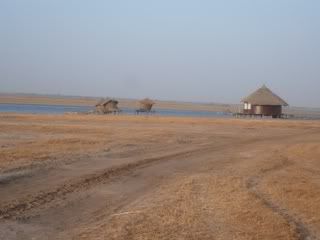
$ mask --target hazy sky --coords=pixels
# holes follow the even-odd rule
[[[62,0],[0,0],[0,92],[18,92],[141,98],[146,97],[161,99],[207,102],[218,102],[237,103],[243,97],[264,83],[286,100],[292,105],[320,107],[320,0],[222,0],[218,1],[184,0]]]

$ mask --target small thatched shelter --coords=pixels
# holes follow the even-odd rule
[[[155,103],[155,102],[148,98],[146,98],[140,101],[139,102],[139,109],[137,109],[137,113],[144,112],[149,112],[147,113],[151,112],[152,108]]]
[[[113,99],[102,99],[95,105],[96,111],[96,112],[101,114],[118,113],[119,111],[119,109],[117,105],[118,105],[118,101]]]
[[[288,104],[281,98],[264,85],[263,86],[244,99],[242,99],[242,103],[244,103],[244,107],[243,112],[245,114],[256,115],[267,116],[271,116],[274,118],[280,118],[282,114],[282,106],[288,106]]]

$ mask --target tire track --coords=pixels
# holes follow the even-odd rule
[[[24,213],[45,205],[59,199],[66,199],[66,195],[88,189],[99,184],[103,184],[117,177],[120,177],[130,173],[139,168],[147,167],[151,164],[155,163],[168,161],[190,156],[193,154],[205,154],[209,152],[224,149],[230,145],[228,144],[213,145],[212,144],[204,144],[200,145],[196,148],[155,157],[143,159],[135,162],[129,163],[114,167],[107,168],[102,171],[97,172],[83,176],[60,185],[50,191],[43,191],[36,195],[32,195],[7,204],[0,205],[0,219],[17,219],[17,216],[21,217]],[[255,139],[251,139],[242,143],[250,143],[255,142]],[[241,145],[235,139],[235,144],[232,146]]]
[[[0,219],[13,219],[19,215],[23,214],[27,211],[40,207],[52,202],[58,199],[64,199],[66,195],[93,187],[98,184],[102,184],[113,178],[128,174],[134,170],[139,168],[146,167],[151,164],[161,161],[166,161],[189,156],[193,154],[203,153],[214,150],[221,147],[216,145],[214,146],[210,145],[206,145],[194,149],[161,156],[151,158],[147,158],[142,160],[106,169],[100,172],[95,173],[87,175],[79,179],[65,183],[61,185],[50,191],[42,192],[40,194],[29,197],[0,207]]]
[[[240,142],[234,139],[226,144],[215,145],[209,144],[202,144],[196,148],[185,151],[178,152],[160,156],[151,158],[147,158],[134,162],[118,166],[105,169],[95,173],[86,175],[77,179],[67,182],[58,186],[52,190],[40,192],[39,194],[29,196],[7,204],[0,206],[0,219],[17,219],[17,216],[21,216],[26,212],[43,206],[59,199],[65,199],[67,195],[76,192],[82,191],[99,184],[103,184],[114,178],[129,174],[136,169],[146,167],[153,163],[172,160],[179,158],[187,157],[193,154],[207,154],[208,152],[230,148],[240,147],[247,144],[257,143],[257,139],[253,138]],[[273,138],[266,138],[260,142],[273,140]]]
[[[288,224],[294,228],[298,240],[309,240],[316,239],[310,232],[304,223],[290,214],[288,210],[273,202],[268,195],[263,193],[258,190],[258,186],[264,176],[272,172],[280,170],[294,164],[288,160],[288,158],[281,156],[281,160],[280,163],[270,168],[261,170],[261,175],[252,177],[247,180],[246,185],[247,189],[258,199],[268,208],[278,215],[282,217]]]

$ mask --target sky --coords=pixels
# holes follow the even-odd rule
[[[264,84],[286,100],[290,105],[320,107],[320,1],[316,0],[199,0],[195,1],[183,0],[112,0],[0,0],[0,92],[19,92],[28,93],[139,98],[149,97],[153,99],[202,102],[237,103],[245,96]]]

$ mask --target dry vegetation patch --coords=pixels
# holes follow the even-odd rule
[[[0,199],[0,214],[6,222],[0,222],[0,231],[11,229],[24,229],[30,238],[35,236],[33,231],[28,233],[28,226],[38,229],[39,238],[60,236],[64,239],[164,239],[304,239],[319,237],[320,221],[320,143],[320,123],[313,121],[308,122],[290,121],[187,118],[148,116],[38,115],[0,114],[0,188],[7,196]],[[36,165],[38,171],[29,171]],[[14,219],[24,219],[22,223]]]
[[[284,208],[291,212],[294,217],[310,228],[310,231],[313,236],[320,236],[320,215],[315,213],[320,212],[320,180],[319,176],[320,172],[320,146],[319,142],[310,142],[308,143],[294,144],[288,147],[284,152],[285,156],[291,164],[275,172],[271,175],[266,177],[262,183],[261,188],[264,191],[276,202]]]

